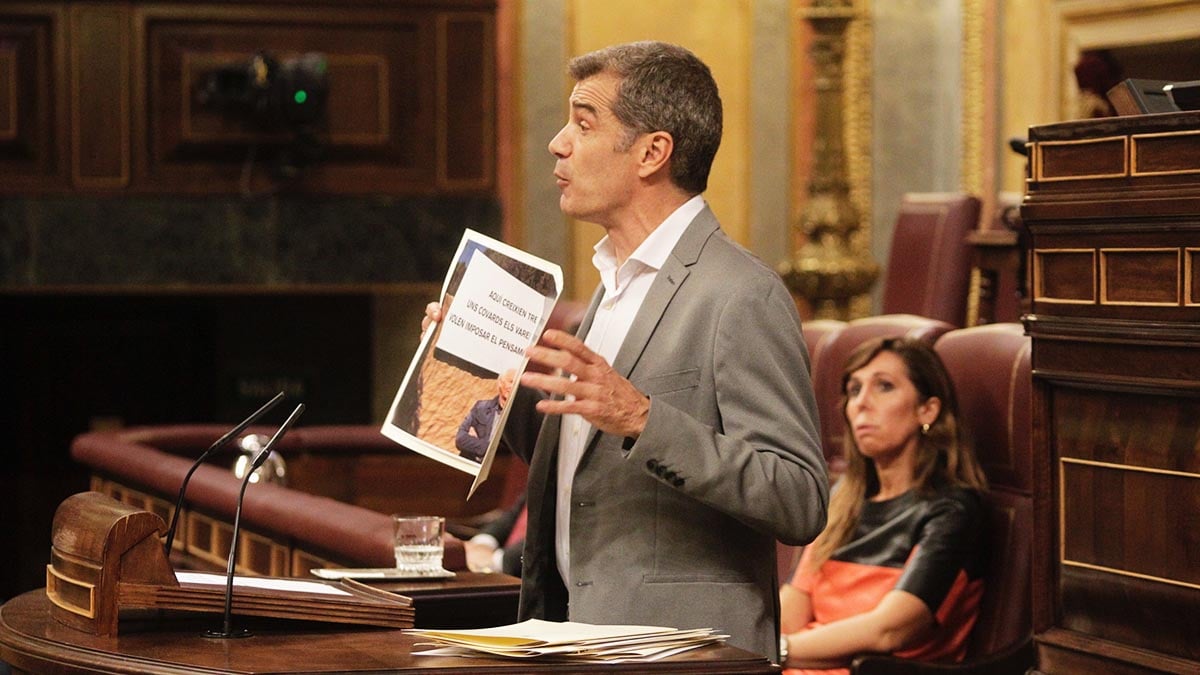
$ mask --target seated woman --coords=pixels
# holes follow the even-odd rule
[[[788,673],[806,673],[813,669],[845,668],[854,656],[872,651],[925,661],[961,661],[982,594],[984,508],[981,497],[987,483],[960,426],[953,385],[937,354],[923,342],[906,339],[881,339],[868,342],[852,354],[843,375],[847,470],[832,491],[827,528],[804,552],[793,579],[781,589],[781,621]]]

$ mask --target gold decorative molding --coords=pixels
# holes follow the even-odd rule
[[[794,294],[812,305],[816,318],[850,319],[870,312],[870,298],[866,295],[878,274],[879,267],[870,255],[870,213],[871,46],[870,1],[866,0],[814,0],[796,10],[796,19],[807,22],[814,30],[810,54],[814,68],[816,127],[812,150],[814,164],[800,215],[794,225],[798,247],[778,269]]]
[[[985,151],[985,121],[992,98],[985,91],[985,83],[994,80],[994,74],[988,72],[989,65],[985,56],[985,38],[987,32],[984,9],[987,0],[962,0],[963,19],[961,93],[960,100],[963,104],[961,129],[962,146],[961,186],[964,191],[982,198],[995,192],[995,186],[986,184],[983,165],[988,161]]]
[[[846,62],[844,66],[844,115],[847,174],[851,201],[861,216],[859,229],[851,242],[851,250],[866,255],[871,250],[873,201],[872,185],[873,171],[872,155],[873,127],[872,84],[874,33],[870,0],[854,0],[855,11],[860,19],[850,25],[846,39]],[[872,311],[870,295],[865,293],[850,298],[849,317],[868,316]]]
[[[853,0],[855,20],[847,27],[843,71],[844,144],[850,199],[861,216],[858,241],[854,242],[856,249],[870,250],[871,217],[873,201],[871,184],[873,174],[872,154],[871,150],[873,121],[872,94],[872,73],[873,29],[870,0]]]

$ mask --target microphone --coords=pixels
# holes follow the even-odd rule
[[[280,391],[277,395],[216,441],[195,461],[186,474],[181,484],[174,510],[165,540],[165,553],[169,560],[178,523],[179,515],[183,505],[186,489],[192,475],[203,462],[213,453],[222,447],[269,411],[280,401],[284,398],[284,393]]]
[[[263,464],[273,448],[304,410],[305,406],[301,402],[271,438],[256,457],[243,478],[237,503],[227,565],[227,573],[223,628],[219,631],[210,629],[204,632],[205,637],[220,638],[246,637],[252,634],[249,630],[232,631],[232,605],[234,573],[239,541],[241,511],[250,476]]]

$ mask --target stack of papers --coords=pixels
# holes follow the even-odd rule
[[[683,630],[665,627],[626,625],[599,625],[570,622],[551,622],[533,619],[516,624],[485,629],[463,630],[422,629],[405,631],[429,639],[434,648],[413,655],[460,656],[478,656],[482,654],[515,658],[554,657],[615,663],[634,661],[652,661],[702,646],[724,641],[728,636],[715,633],[712,629],[693,629]]]

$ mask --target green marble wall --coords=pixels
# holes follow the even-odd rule
[[[247,200],[235,197],[193,198],[121,198],[41,197],[0,199],[0,288],[16,289],[63,286],[114,285],[120,286],[364,284],[442,280],[465,227],[499,238],[501,218],[499,203],[493,198],[308,198],[276,197]]]

